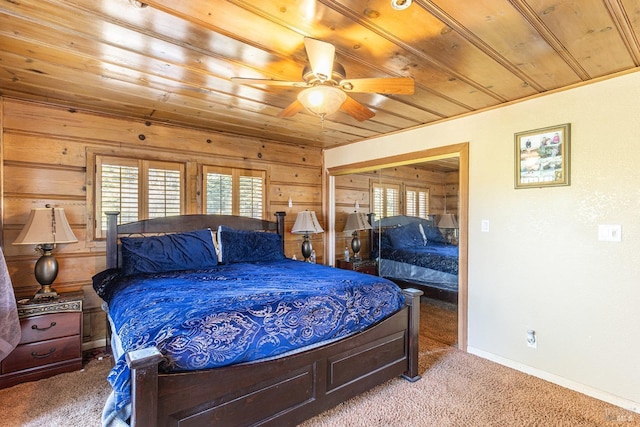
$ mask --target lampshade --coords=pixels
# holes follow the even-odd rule
[[[292,229],[290,233],[299,234],[304,234],[306,235],[310,234],[321,233],[324,231],[320,225],[318,220],[314,211],[305,210],[297,214],[296,220]]]
[[[13,243],[15,245],[35,245],[46,244],[69,243],[78,242],[68,222],[63,208],[36,208],[31,210],[29,217],[24,227],[16,239]]]
[[[457,220],[454,214],[442,214],[438,222],[438,227],[441,228],[458,228],[458,225]]]
[[[335,113],[345,101],[347,96],[342,90],[334,86],[322,85],[318,85],[302,90],[297,97],[299,102],[310,112],[323,118],[328,115]]]
[[[372,228],[368,221],[365,213],[359,212],[353,212],[348,215],[346,223],[343,231],[346,232],[353,232],[353,231],[370,229]]]

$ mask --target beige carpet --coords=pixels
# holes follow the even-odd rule
[[[430,305],[426,299],[422,305],[421,351],[419,360],[422,379],[414,383],[399,379],[394,379],[303,423],[303,427],[351,426],[355,427],[400,426],[614,426],[622,427],[640,425],[640,415],[563,388],[450,347],[455,342],[456,316],[450,305],[436,302]],[[111,364],[110,358],[99,360],[94,357],[80,371],[0,390],[0,427],[34,426],[84,427],[99,426],[102,406],[109,392],[109,387],[105,379]]]
[[[107,374],[112,366],[111,358],[107,357],[100,360],[93,358],[88,361],[82,370],[70,373],[62,374],[38,381],[25,383],[6,389],[0,390],[0,402],[1,406],[0,427],[16,427],[21,426],[38,427],[50,426],[79,427],[101,426],[100,418],[103,406],[110,392],[110,387],[106,379]]]

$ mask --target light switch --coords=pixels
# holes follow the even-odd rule
[[[481,221],[481,231],[484,232],[489,232],[489,220],[485,220],[487,219]]]
[[[600,224],[598,230],[598,239],[601,241],[606,241],[621,242],[621,225],[614,225]]]

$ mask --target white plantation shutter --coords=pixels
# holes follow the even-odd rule
[[[233,210],[232,174],[214,173],[215,172],[205,173],[206,187],[206,214],[231,215]]]
[[[161,162],[133,159],[102,156],[96,155],[96,166],[97,199],[96,208],[96,223],[95,237],[103,237],[106,230],[106,217],[103,212],[114,211],[120,212],[117,223],[125,223],[142,219],[178,215],[183,212],[183,186],[184,164],[171,162]]]
[[[399,214],[399,206],[400,202],[399,195],[400,195],[399,186],[395,185],[387,185],[385,191],[386,201],[385,199],[386,216],[395,216]]]
[[[263,188],[263,180],[262,176],[250,176],[242,174],[239,177],[239,215],[253,218],[262,219],[263,213],[263,199],[264,195]]]
[[[406,187],[405,194],[405,214],[409,216],[414,216],[423,218],[427,218],[429,214],[429,188],[410,187]]]
[[[418,211],[418,195],[416,191],[407,189],[405,192],[405,214],[409,216],[416,216],[416,212]]]
[[[376,218],[383,218],[398,215],[400,210],[400,188],[398,184],[380,183],[376,182],[372,184],[372,190],[373,210],[376,215]]]
[[[385,214],[384,203],[384,193],[383,189],[380,185],[374,184],[373,187],[373,193],[372,197],[373,203],[373,211],[375,214],[375,218],[380,219],[385,217],[384,212]]]
[[[180,170],[150,168],[148,172],[148,217],[151,218],[180,215],[181,211],[181,175]]]
[[[266,175],[265,171],[205,166],[204,171],[206,191],[205,196],[205,205],[208,214],[219,214],[238,215],[260,219],[264,219],[265,201],[265,189]]]
[[[425,190],[427,191],[421,191],[417,194],[419,194],[419,199],[418,197],[419,204],[418,208],[417,215],[418,216],[422,218],[427,218],[429,214],[429,190]]]
[[[138,195],[139,171],[137,166],[131,166],[112,164],[102,164],[101,169],[101,212],[115,211],[120,212],[118,219],[120,223],[135,221],[138,219]],[[106,230],[107,219],[106,215],[100,215],[102,230]]]

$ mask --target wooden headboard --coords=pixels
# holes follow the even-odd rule
[[[118,212],[106,212],[107,218],[107,234],[106,238],[107,244],[106,251],[107,255],[106,268],[117,268],[119,264],[118,240],[120,236],[165,234],[191,231],[209,228],[214,231],[221,225],[240,230],[277,232],[281,237],[284,251],[284,226],[285,212],[275,212],[276,221],[270,221],[240,216],[226,215],[212,215],[200,214],[173,216],[144,220],[118,225],[117,220]]]

